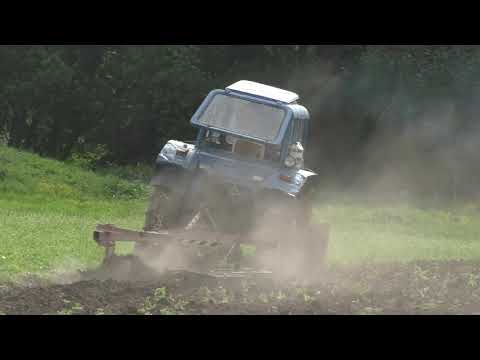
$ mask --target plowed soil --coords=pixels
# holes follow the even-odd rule
[[[71,276],[49,280],[26,279],[20,284],[0,283],[0,314],[104,315],[115,314],[135,315],[222,314],[278,314],[282,315],[305,314],[325,315],[332,314],[392,314],[396,315],[419,314],[480,314],[480,264],[463,262],[422,262],[406,264],[388,264],[353,266],[331,266],[325,276],[315,283],[305,284],[294,281],[276,281],[268,275],[258,275],[247,278],[221,278],[186,272],[172,272],[163,274],[137,273],[137,279],[118,278],[114,279],[105,271],[77,274],[76,279]]]

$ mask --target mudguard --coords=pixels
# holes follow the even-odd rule
[[[296,197],[301,198],[305,196],[313,196],[316,192],[320,186],[320,177],[318,174],[312,173],[305,178],[305,180],[299,190],[299,191]]]
[[[192,177],[196,162],[196,149],[195,145],[190,144],[174,140],[169,140],[156,159],[156,172],[149,185],[156,186],[163,186],[170,189],[185,189]],[[178,153],[183,154],[183,156],[179,156]]]
[[[292,170],[294,169],[280,172],[279,176],[273,176],[268,182],[265,187],[266,189],[279,191],[293,198],[299,198],[304,196],[304,194],[309,193],[317,188],[320,178],[317,174],[309,170]]]

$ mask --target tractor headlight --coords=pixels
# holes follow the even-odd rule
[[[285,160],[285,165],[286,167],[291,168],[295,166],[296,165],[296,161],[295,158],[289,155]]]
[[[295,184],[299,186],[303,183],[305,178],[300,174],[297,174],[295,177]]]

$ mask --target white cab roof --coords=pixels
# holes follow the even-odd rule
[[[235,91],[253,95],[262,97],[276,101],[278,101],[289,104],[293,103],[299,100],[299,96],[292,92],[266,85],[250,81],[242,80],[228,87],[227,86],[227,90]]]

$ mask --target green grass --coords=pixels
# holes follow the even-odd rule
[[[72,199],[76,200],[89,199],[134,199],[144,195],[146,188],[141,182],[127,181],[112,175],[99,175],[73,165],[40,157],[40,156],[17,150],[0,145],[0,195],[4,198],[14,199],[19,195],[26,195],[34,201],[38,202],[44,199]]]
[[[97,223],[113,223],[131,228],[142,228],[148,188],[140,182],[126,181],[111,175],[99,175],[62,162],[42,158],[36,155],[0,146],[0,278],[5,278],[32,273],[41,274],[56,270],[73,270],[97,265],[102,260],[103,252],[92,240],[92,233]],[[128,251],[128,245],[120,248],[121,252]]]
[[[21,197],[15,201],[0,199],[0,277],[5,277],[17,274],[48,272],[53,270],[66,271],[85,268],[98,265],[102,258],[104,252],[93,242],[92,233],[96,224],[101,223],[112,223],[130,228],[139,228],[143,225],[144,201],[123,200],[111,201],[86,201],[82,202],[57,200],[47,203],[31,203],[29,198]],[[119,250],[128,251],[128,245]]]
[[[123,180],[114,175],[99,175],[62,162],[42,158],[32,154],[0,146],[0,279],[31,273],[40,274],[55,270],[74,270],[98,265],[104,253],[92,240],[92,231],[97,223],[110,223],[139,230],[143,225],[148,189],[143,183]],[[398,262],[417,260],[480,260],[480,223],[478,207],[472,206],[447,211],[423,210],[417,207],[402,205],[390,206],[360,205],[360,200],[349,203],[331,200],[320,202],[316,210],[316,220],[331,224],[332,232],[328,256],[331,263]],[[130,248],[126,246],[119,250],[126,253]]]
[[[329,253],[330,262],[348,264],[366,262],[404,262],[422,260],[480,260],[480,221],[477,208],[470,206],[448,211],[430,210],[424,210],[404,205],[399,205],[391,207],[365,207],[358,205],[332,204],[316,208],[316,217],[318,221],[330,223],[332,232]]]

